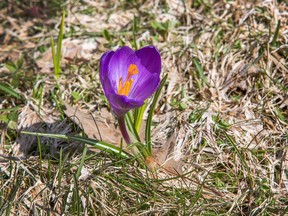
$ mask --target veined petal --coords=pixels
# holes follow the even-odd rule
[[[128,98],[127,96],[120,95],[113,93],[106,95],[111,106],[113,110],[118,117],[123,115],[129,111],[129,110],[137,108],[143,105],[144,103],[145,102],[140,100]]]
[[[113,51],[107,51],[107,52],[103,54],[100,60],[100,72],[99,72],[101,84],[102,84],[104,91],[105,93],[107,90],[107,82],[108,66],[111,58],[115,52]]]
[[[146,81],[151,75],[150,71],[145,68],[139,61],[138,63],[138,67],[139,73],[135,76],[133,76],[134,81],[129,96],[128,94],[129,98],[133,98],[132,94],[135,90],[136,89],[140,86],[142,85],[142,83]]]
[[[149,96],[153,94],[159,86],[160,82],[160,78],[158,74],[154,73],[155,74],[150,74],[150,76],[148,77],[140,84],[134,87],[133,92],[131,92],[130,97],[134,99],[142,101],[146,100]]]
[[[115,52],[115,53],[110,60],[108,68],[108,78],[115,89],[116,89],[118,83],[120,79],[126,80],[128,73],[127,74],[130,64],[134,64],[139,65],[140,63],[140,59],[138,59],[134,51],[130,48],[125,46],[120,48]],[[137,76],[136,74],[134,80]]]
[[[138,58],[141,59],[141,63],[146,69],[150,71],[150,73],[155,73],[160,74],[161,70],[161,57],[159,52],[157,48],[153,46],[146,46],[136,51],[135,53]]]

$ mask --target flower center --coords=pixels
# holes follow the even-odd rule
[[[123,95],[128,96],[129,93],[131,89],[132,85],[132,83],[135,81],[131,78],[133,74],[134,75],[138,74],[138,69],[137,65],[133,64],[130,64],[128,70],[128,74],[125,82],[123,85],[123,81],[122,76],[119,80],[118,87],[118,93],[119,95]]]

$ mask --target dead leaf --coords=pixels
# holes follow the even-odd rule
[[[114,122],[112,116],[108,111],[103,109],[101,112],[101,116],[93,116],[83,112],[82,111],[67,104],[65,104],[66,108],[65,113],[72,121],[80,127],[89,138],[100,140],[107,142],[112,144],[119,145],[122,137],[120,131],[115,127]]]
[[[174,132],[166,141],[167,142],[163,143],[161,147],[157,149],[153,149],[153,152],[154,164],[156,163],[160,168],[161,169],[171,174],[178,175],[183,173],[182,169],[183,163],[182,159],[176,160],[175,161],[174,154],[176,142],[176,137]]]

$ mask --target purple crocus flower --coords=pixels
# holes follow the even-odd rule
[[[114,112],[118,118],[123,117],[125,113],[132,109],[137,108],[142,106],[147,98],[154,93],[159,86],[160,82],[161,62],[161,58],[158,50],[153,46],[147,46],[135,51],[125,45],[116,51],[108,51],[101,56],[100,65],[100,79],[106,96]]]

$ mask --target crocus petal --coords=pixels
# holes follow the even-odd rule
[[[138,58],[141,59],[141,64],[148,70],[152,73],[155,73],[160,74],[161,70],[161,57],[159,52],[156,47],[152,46],[146,46],[136,51],[135,53]]]
[[[130,48],[125,46],[118,49],[111,58],[109,63],[108,70],[108,78],[111,82],[112,86],[116,87],[121,77],[122,77],[125,81],[128,74],[128,69],[130,64],[134,64],[139,65],[140,63],[140,59],[138,59],[134,51]],[[137,76],[136,74],[134,78],[138,77]]]
[[[158,88],[160,83],[161,61],[160,55],[157,49],[152,46],[145,47],[135,52],[130,48],[125,46],[120,48],[115,52],[111,51],[106,52],[101,58],[100,63],[100,79],[106,96],[115,114],[119,117],[123,117],[129,110],[137,108],[143,105],[145,100]]]
[[[120,95],[113,93],[106,95],[110,103],[112,108],[116,115],[117,117],[122,116],[130,110],[133,109],[137,108],[143,105],[144,103],[144,101],[137,100],[135,99],[131,99],[126,96]]]
[[[130,98],[134,98],[132,97],[131,96],[132,92],[134,92],[137,87],[138,89],[138,86],[142,85],[142,83],[146,81],[151,75],[150,71],[145,68],[140,62],[140,60],[138,60],[137,64],[136,62],[138,69],[139,73],[138,74],[133,76],[133,78],[134,82],[129,95]],[[127,63],[129,64],[134,63],[131,61]],[[159,76],[158,74],[157,76]]]
[[[115,52],[113,51],[107,51],[107,52],[103,54],[100,60],[100,71],[99,76],[100,74],[100,80],[103,87],[105,94],[107,90],[107,83],[108,66],[111,58]]]
[[[135,87],[129,96],[129,97],[142,101],[146,100],[149,96],[153,94],[155,90],[159,87],[160,82],[160,78],[158,74],[151,74],[151,75],[138,85],[136,86]]]

